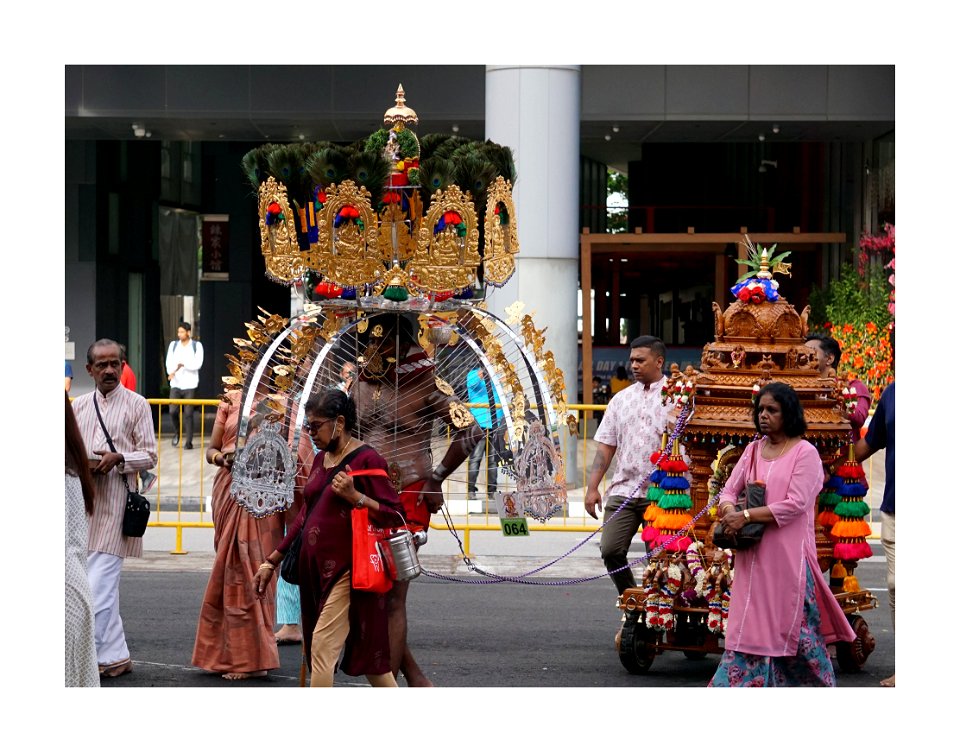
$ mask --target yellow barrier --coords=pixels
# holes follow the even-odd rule
[[[183,547],[183,529],[214,527],[204,504],[217,469],[205,462],[205,450],[207,445],[206,424],[210,408],[217,409],[218,399],[173,399],[152,398],[147,401],[161,412],[158,422],[158,464],[153,471],[157,476],[156,484],[147,495],[153,497],[157,509],[148,526],[155,528],[171,528],[175,530],[175,544],[171,554],[185,554]],[[591,437],[607,405],[571,404],[567,409],[579,415],[577,457],[581,459],[576,481],[568,475],[568,490],[585,492],[589,462],[593,458],[590,449]],[[193,405],[196,409],[194,415],[194,450],[184,450],[182,436],[177,447],[170,446],[169,441],[173,434],[164,433],[166,407],[179,406],[178,416],[184,405]],[[592,533],[600,524],[583,511],[576,515],[569,515],[569,507],[565,505],[562,515],[549,523],[529,522],[530,531]],[[465,521],[452,523],[451,528],[462,533],[465,553],[472,557],[470,546],[472,532],[500,531],[499,519],[488,513],[455,515]],[[197,492],[199,520],[183,519],[184,485]],[[171,494],[163,494],[174,472],[176,476],[175,510],[166,509],[163,500],[171,498]],[[562,427],[561,434],[562,457],[571,457],[569,441],[575,439]],[[873,490],[874,460],[873,456],[864,464],[869,486]],[[444,487],[447,498],[460,498],[460,493],[451,494],[451,480],[447,480]],[[435,530],[447,530],[446,523],[433,521],[430,527]],[[466,471],[465,461],[456,475],[458,485]],[[878,526],[878,520],[874,520],[875,510],[871,508],[869,522]],[[482,465],[477,479],[485,478],[486,467]],[[161,519],[172,512],[176,512],[174,519]],[[606,477],[601,486],[601,494],[606,490]],[[485,453],[484,462],[488,459],[490,453]],[[595,412],[597,417],[585,418]],[[882,495],[882,487],[875,490]],[[877,538],[878,532],[870,537]]]

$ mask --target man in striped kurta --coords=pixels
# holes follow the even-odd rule
[[[89,524],[87,569],[94,601],[96,648],[101,677],[113,677],[132,671],[132,663],[126,642],[119,610],[119,581],[124,558],[142,556],[142,538],[132,538],[122,535],[122,523],[127,491],[123,481],[124,474],[130,489],[136,489],[138,471],[153,468],[157,462],[156,436],[150,407],[145,398],[130,390],[119,387],[122,364],[119,345],[112,340],[102,339],[89,346],[86,369],[95,381],[96,389],[73,400],[73,407],[84,443],[92,458],[100,458],[96,464],[91,463],[96,489],[94,512]],[[112,451],[97,414],[94,400],[116,450]]]

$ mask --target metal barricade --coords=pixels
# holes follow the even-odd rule
[[[158,410],[158,464],[152,472],[157,476],[155,484],[145,494],[155,506],[148,527],[174,529],[176,541],[170,554],[184,554],[183,530],[197,528],[213,528],[212,511],[209,506],[214,477],[218,469],[206,462],[205,454],[209,441],[207,430],[219,404],[218,399],[174,399],[152,398],[147,401]],[[568,499],[561,514],[544,523],[529,520],[531,534],[537,531],[589,534],[597,530],[599,522],[586,514],[583,504],[589,465],[595,451],[593,436],[606,405],[570,404],[568,410],[578,415],[578,434],[574,437],[562,426],[561,451],[564,458],[577,457],[576,467],[567,471]],[[471,557],[471,532],[499,532],[501,528],[491,500],[473,505],[483,507],[482,512],[471,511],[471,502],[466,500],[468,460],[462,464],[444,483],[444,493],[454,530],[462,534],[464,552]],[[172,405],[178,418],[187,404],[194,407],[194,450],[184,450],[182,438],[176,447],[170,445],[173,434],[165,428],[171,424],[167,412]],[[882,478],[877,478],[876,456],[863,463],[871,493],[882,499]],[[869,521],[875,529],[872,539],[879,536],[879,513],[872,503]],[[485,451],[477,479],[485,479],[490,453]],[[599,487],[602,495],[615,468],[616,456]],[[447,523],[435,515],[431,525],[434,530],[447,530]],[[182,423],[179,419],[176,424],[178,432]]]

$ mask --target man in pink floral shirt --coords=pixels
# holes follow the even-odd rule
[[[663,373],[666,351],[662,340],[651,336],[641,336],[631,342],[630,364],[636,382],[613,396],[595,435],[597,449],[589,475],[585,500],[585,511],[596,519],[601,500],[599,484],[616,454],[617,458],[616,468],[604,504],[604,526],[601,536],[601,557],[619,593],[636,585],[633,573],[627,565],[627,555],[631,541],[641,526],[647,505],[646,494],[649,477],[654,468],[650,458],[660,447],[662,433],[666,429],[670,407],[662,404],[661,391],[666,379]],[[622,510],[613,516],[625,500],[629,500]]]

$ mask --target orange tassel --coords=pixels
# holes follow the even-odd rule
[[[645,511],[643,519],[648,522],[654,522],[663,512],[660,507],[653,503],[651,503]]]
[[[838,561],[834,565],[831,571],[830,575],[831,579],[838,579],[845,578],[847,575],[846,569],[842,563]]]
[[[856,577],[852,575],[845,577],[843,584],[843,592],[858,592],[860,588],[858,581]]]

